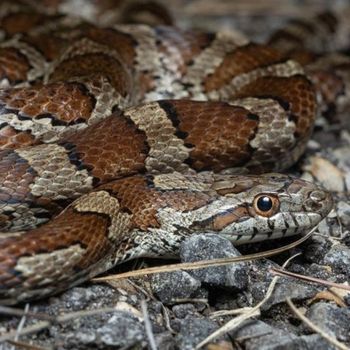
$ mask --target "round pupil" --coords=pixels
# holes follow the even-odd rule
[[[258,199],[257,204],[258,209],[262,211],[269,211],[272,207],[272,201],[269,197],[265,196],[263,196]]]

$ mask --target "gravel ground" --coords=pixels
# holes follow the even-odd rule
[[[7,342],[0,344],[0,349],[24,348],[19,343],[32,344],[32,348],[79,349],[193,349],[208,336],[222,327],[227,327],[214,340],[210,340],[206,348],[212,350],[244,349],[249,350],[264,349],[336,349],[318,333],[312,330],[293,312],[286,299],[290,298],[301,313],[330,336],[350,347],[350,292],[342,289],[306,282],[290,277],[279,277],[269,297],[259,308],[259,313],[248,319],[243,319],[234,326],[237,310],[245,316],[266,297],[274,277],[270,268],[278,268],[290,257],[300,253],[288,263],[287,269],[292,272],[347,285],[350,279],[350,204],[349,200],[350,176],[350,135],[348,122],[330,125],[324,120],[320,120],[305,155],[290,172],[310,180],[318,182],[334,193],[335,208],[312,236],[300,246],[273,258],[190,271],[178,271],[106,283],[88,283],[46,300],[18,307],[27,307],[31,313],[39,313],[43,317],[2,315],[0,321],[0,334],[28,331],[28,335],[21,335],[16,338],[17,345]],[[292,242],[295,238],[251,245],[234,248],[229,241],[214,234],[190,236],[181,246],[181,262],[190,262],[215,258],[232,257],[273,248]],[[136,267],[134,262],[113,271],[127,270]],[[147,265],[160,262],[147,261]]]

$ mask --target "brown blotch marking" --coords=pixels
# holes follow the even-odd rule
[[[143,131],[138,130],[135,124],[121,113],[114,113],[113,115],[66,138],[61,144],[71,151],[70,158],[74,161],[82,162],[82,166],[90,170],[90,173],[101,183],[144,170],[144,163],[149,150],[146,136]]]
[[[27,33],[32,29],[39,25],[43,25],[50,22],[55,20],[59,16],[52,16],[42,13],[36,12],[31,9],[30,11],[26,12],[27,11],[21,12],[11,13],[1,19],[0,26],[9,36],[19,33]]]
[[[290,50],[287,54],[286,52],[286,57],[288,57],[288,59],[291,59],[299,63],[304,67],[305,67],[309,64],[311,64],[317,59],[317,55],[310,51],[303,49],[293,49],[295,50]]]
[[[235,97],[237,98],[254,97],[266,97],[274,99],[278,101],[284,101],[288,103],[293,118],[296,124],[296,136],[303,138],[308,137],[312,131],[314,121],[316,114],[316,101],[314,88],[307,78],[301,75],[297,75],[290,77],[262,77],[249,84],[245,85]]]
[[[130,72],[122,63],[115,58],[102,53],[89,53],[91,54],[77,55],[70,59],[65,60],[58,65],[50,77],[50,81],[64,81],[73,77],[94,77],[102,76],[107,78],[118,93],[119,92],[124,97],[132,93],[132,80]]]
[[[222,62],[213,73],[208,76],[203,82],[204,87],[206,92],[216,90],[230,83],[233,78],[241,74],[247,73],[255,69],[278,63],[283,59],[283,55],[279,52],[272,48],[264,45],[260,45],[252,43],[236,49],[225,56]]]
[[[27,75],[31,67],[27,59],[18,49],[9,47],[0,48],[0,79],[8,79],[10,85],[25,81],[27,81]]]
[[[124,179],[122,179],[108,183],[99,187],[99,189],[110,191],[118,200],[122,211],[126,211],[132,214],[132,227],[139,228],[142,230],[147,230],[147,228],[159,228],[160,225],[156,217],[157,210],[161,204],[157,197],[157,191],[149,187],[146,178],[139,176],[135,176]]]
[[[161,101],[159,104],[167,113],[173,124],[177,129],[177,135],[184,139],[184,143],[191,145],[190,157],[187,161],[191,167],[197,170],[211,169],[217,171],[234,166],[239,166],[250,158],[251,154],[251,149],[249,145],[250,140],[254,137],[259,123],[258,117],[253,117],[246,109],[236,106],[232,106],[223,102],[200,102],[180,100]]]
[[[109,28],[102,28],[92,27],[85,31],[84,36],[92,40],[101,44],[105,45],[111,49],[115,50],[120,56],[122,60],[130,69],[134,69],[134,60],[136,56],[135,47],[137,43],[131,35],[123,33],[115,29]]]
[[[102,215],[90,213],[77,213],[70,207],[61,214],[51,221],[37,229],[29,231],[23,236],[7,238],[0,240],[0,281],[2,286],[13,286],[21,282],[21,276],[11,273],[16,265],[18,258],[26,256],[32,256],[43,253],[49,253],[55,250],[67,248],[78,243],[81,247],[86,249],[85,254],[78,263],[76,267],[79,271],[86,269],[106,256],[112,247],[111,243],[108,238],[109,218]],[[62,275],[66,272],[62,270]],[[68,279],[73,276],[67,276]]]
[[[158,210],[162,208],[172,208],[178,211],[190,211],[201,207],[207,204],[212,198],[207,194],[203,192],[198,192],[182,190],[170,191],[172,190],[158,190],[151,185],[145,176],[139,175],[111,182],[105,185],[100,186],[99,189],[106,190],[116,196],[119,201],[122,210],[132,214],[132,227],[147,231],[150,228],[159,228],[160,226],[157,217]]]
[[[67,46],[69,42],[69,40],[58,35],[54,35],[56,34],[51,32],[49,34],[45,33],[41,33],[34,35],[24,36],[21,40],[29,45],[34,47],[38,51],[43,54],[43,55],[48,61],[52,61],[58,58],[59,56]]]
[[[234,209],[221,214],[215,216],[212,222],[212,228],[216,231],[220,231],[230,224],[240,221],[243,217],[249,217],[250,215],[248,210],[246,206],[241,206],[234,208]]]
[[[7,89],[0,94],[0,101],[8,110],[18,110],[18,114],[28,117],[37,117],[41,115],[50,115],[59,122],[72,123],[82,120],[88,120],[93,110],[95,102],[94,98],[83,88],[81,84],[73,83],[59,82],[45,85],[41,85],[25,88],[17,88]]]
[[[31,135],[29,131],[21,131],[17,130],[11,126],[7,125],[3,125],[0,129],[0,150],[7,149],[16,149],[28,146],[30,146],[40,143],[33,135]]]
[[[77,25],[73,28],[68,25],[67,27],[61,26],[60,25],[55,29],[48,32],[40,33],[30,33],[30,35],[24,35],[20,40],[27,43],[31,46],[35,47],[36,50],[42,53],[45,58],[49,61],[60,58],[59,55],[63,53],[63,50],[67,49],[68,45],[79,39],[88,35],[89,29],[94,25],[84,22]]]

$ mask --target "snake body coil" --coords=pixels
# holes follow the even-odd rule
[[[331,210],[332,202],[330,194],[312,184],[283,175],[231,175],[285,170],[301,156],[312,131],[317,107],[314,86],[305,75],[302,66],[272,47],[250,43],[236,35],[192,32],[164,26],[152,28],[144,25],[125,25],[103,28],[82,22],[71,26],[65,17],[44,15],[52,22],[48,27],[26,20],[29,34],[15,35],[11,20],[21,12],[3,14],[2,26],[8,39],[2,42],[0,50],[1,73],[0,118],[0,229],[7,232],[0,241],[0,300],[4,303],[12,303],[46,296],[82,282],[125,260],[141,256],[161,256],[176,255],[181,240],[190,234],[198,232],[214,232],[224,235],[236,243],[244,243],[296,234],[314,226]]]

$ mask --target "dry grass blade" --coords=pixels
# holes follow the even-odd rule
[[[98,282],[116,280],[133,277],[138,277],[157,273],[178,271],[179,270],[194,270],[214,266],[222,266],[227,264],[253,260],[260,259],[273,256],[285,251],[289,250],[299,245],[308,239],[316,229],[315,226],[309,233],[298,240],[287,245],[274,249],[262,252],[235,257],[209,260],[197,261],[199,262],[173,264],[162,266],[147,268],[135,271],[131,271],[124,273],[117,274],[104,277],[95,278],[91,281]]]
[[[0,343],[6,341],[10,340],[14,338],[18,335],[19,336],[35,333],[50,326],[51,324],[50,322],[46,321],[38,321],[40,322],[33,324],[35,325],[28,326],[23,328],[19,334],[16,330],[5,333],[0,336]]]
[[[274,277],[269,286],[264,298],[259,302],[256,306],[249,309],[240,315],[226,323],[226,324],[211,334],[197,345],[195,348],[197,350],[201,348],[216,338],[227,333],[227,332],[231,331],[236,328],[244,322],[247,319],[260,315],[260,309],[263,304],[266,303],[272,294],[279,278],[279,276]],[[300,254],[298,253],[289,258],[283,265],[284,268],[288,263],[294,258]]]
[[[56,318],[43,313],[39,313],[27,311],[17,308],[0,305],[0,314],[4,314],[14,316],[22,317],[24,316],[29,317],[33,317],[37,319],[45,320],[55,322]]]
[[[341,284],[332,282],[325,280],[313,277],[290,272],[282,269],[275,268],[271,268],[270,271],[276,275],[282,276],[293,277],[304,281],[316,283],[331,287],[334,287],[345,290],[350,291],[350,286],[348,285]]]
[[[141,303],[141,307],[144,320],[145,328],[147,337],[149,342],[149,346],[151,350],[157,350],[156,342],[154,336],[151,323],[148,312],[147,307],[146,301],[142,299]]]
[[[54,348],[50,347],[42,347],[27,343],[18,341],[8,340],[7,342],[15,346],[20,349],[35,350],[51,350]]]
[[[40,321],[32,325],[25,327],[19,332],[16,330],[5,333],[0,336],[0,343],[6,341],[10,340],[14,338],[18,335],[21,336],[29,334],[35,333],[49,327],[53,323],[60,323],[67,322],[73,319],[90,316],[102,313],[115,311],[115,308],[100,308],[102,309],[83,311],[79,311],[66,314],[53,318],[49,321]],[[29,315],[33,316],[36,315],[32,313]],[[15,309],[15,314],[19,309]]]
[[[344,343],[340,342],[336,339],[325,332],[323,330],[313,323],[299,311],[293,303],[290,298],[287,298],[286,301],[291,309],[299,319],[303,321],[307,326],[320,335],[331,344],[338,348],[338,349],[345,350],[350,350],[350,348],[345,345]]]

